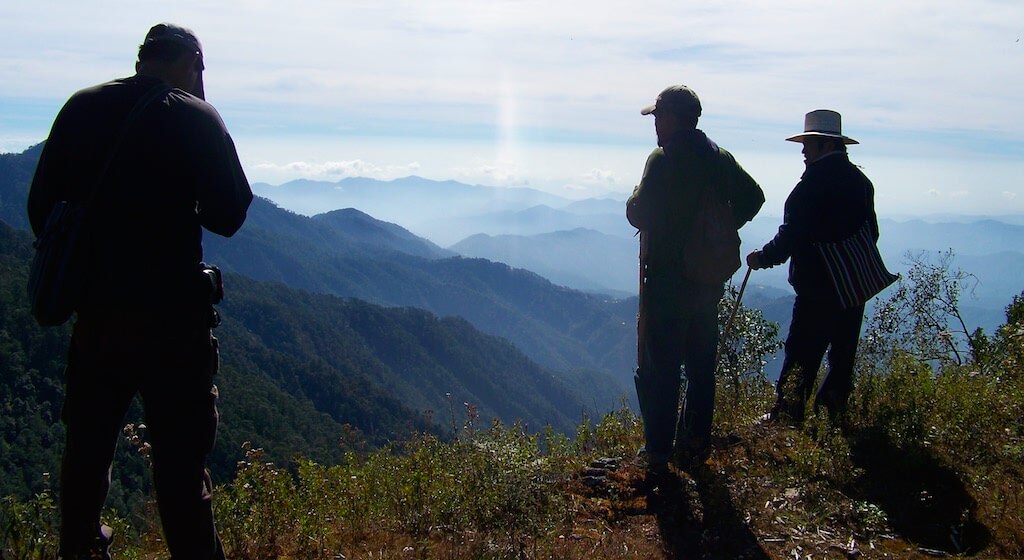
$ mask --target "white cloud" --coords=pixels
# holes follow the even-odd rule
[[[465,182],[495,186],[527,186],[529,181],[523,174],[516,163],[508,161],[499,161],[491,163],[483,163],[477,162],[470,166],[456,166],[451,168],[455,178]]]
[[[619,183],[619,179],[616,173],[611,170],[594,168],[587,172],[581,176],[581,181],[587,184],[609,186],[613,186]]]
[[[350,161],[332,161],[313,163],[299,161],[282,164],[268,163],[260,163],[253,166],[262,172],[273,175],[296,176],[311,179],[323,180],[350,177],[365,177],[383,180],[388,180],[415,174],[421,168],[417,162],[404,165],[392,165],[380,166],[360,160]]]
[[[996,200],[1024,170],[1019,162],[1000,166],[1010,174],[996,175],[984,170],[986,157],[1019,158],[1024,110],[1019,21],[1024,20],[1023,3],[992,0],[822,2],[814,0],[703,2],[545,1],[391,0],[367,2],[224,0],[215,4],[191,0],[169,4],[121,0],[42,0],[0,4],[0,124],[8,138],[44,138],[58,103],[77,89],[107,78],[131,73],[135,49],[150,24],[171,20],[194,28],[207,50],[207,93],[231,127],[240,151],[257,142],[264,146],[250,174],[284,179],[299,176],[338,177],[357,172],[380,178],[415,170],[408,161],[450,178],[508,185],[567,185],[628,191],[637,180],[644,160],[630,152],[613,166],[605,163],[608,148],[588,154],[572,146],[653,146],[652,124],[638,113],[666,84],[684,82],[698,90],[706,110],[701,127],[733,153],[780,150],[781,139],[799,130],[804,112],[824,106],[842,111],[845,131],[862,142],[857,152],[877,157],[892,154],[956,164],[958,169],[928,178],[938,193],[969,189],[980,200]],[[419,148],[397,154],[384,140],[337,155],[324,155],[317,144],[326,136],[389,139]],[[756,178],[768,188],[786,193],[799,175],[774,164]],[[450,138],[464,141],[465,153],[443,154],[431,145]],[[38,115],[13,120],[28,100]],[[909,182],[899,188],[922,193],[920,185]],[[546,154],[529,147],[544,142]]]

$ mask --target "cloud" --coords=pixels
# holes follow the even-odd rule
[[[149,25],[167,19],[193,28],[202,39],[207,56],[206,92],[228,124],[240,151],[251,153],[257,140],[267,146],[246,170],[277,180],[363,176],[386,179],[431,170],[430,176],[499,185],[520,185],[629,190],[638,178],[646,151],[618,165],[593,147],[651,146],[652,122],[638,114],[667,84],[683,82],[696,88],[705,108],[701,123],[709,135],[739,156],[770,148],[798,129],[805,111],[824,106],[842,112],[845,131],[862,142],[861,154],[896,154],[957,163],[959,172],[889,183],[890,193],[920,192],[918,185],[935,186],[928,196],[955,208],[955,191],[968,183],[979,200],[1012,191],[1021,172],[1019,126],[1023,119],[1024,72],[1006,71],[1020,66],[1019,22],[1024,18],[1024,3],[999,0],[942,3],[863,0],[848,2],[735,0],[731,2],[496,0],[484,3],[462,0],[347,2],[300,0],[293,2],[222,0],[214,10],[202,2],[159,3],[124,0],[56,1],[6,3],[1,10],[6,27],[0,38],[0,105],[3,145],[15,151],[43,139],[60,103],[73,91],[106,79],[131,74],[136,48]],[[796,174],[779,165],[757,177],[767,190],[788,191]],[[432,147],[451,139],[465,140],[470,148],[457,154],[443,154]],[[332,153],[316,146],[328,136],[348,141],[353,150]],[[978,155],[1013,159],[995,175]],[[397,154],[388,144],[418,142],[414,151]],[[538,158],[524,146],[540,141],[551,143]],[[566,157],[568,143],[591,149],[580,157]],[[372,148],[355,145],[355,138],[380,140]],[[20,147],[12,138],[32,139]]]
[[[468,167],[454,168],[454,171],[462,178],[471,182],[496,186],[524,186],[529,184],[529,180],[523,176],[514,164],[506,163],[508,164],[481,165],[474,167]]]
[[[299,161],[282,164],[270,163],[255,164],[255,168],[268,173],[290,175],[311,179],[338,179],[348,177],[363,177],[386,180],[413,175],[420,169],[420,165],[414,162],[404,165],[392,165],[380,166],[360,160],[332,161],[313,163]]]
[[[582,178],[584,182],[604,184],[614,184],[618,182],[618,177],[614,171],[595,168],[584,174]]]
[[[967,190],[961,190],[945,191],[933,188],[926,191],[927,195],[933,198],[947,200],[956,200],[968,198],[971,193]]]

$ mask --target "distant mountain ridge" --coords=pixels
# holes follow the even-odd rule
[[[461,420],[463,403],[472,403],[485,421],[495,417],[508,424],[520,420],[538,428],[547,424],[561,431],[573,428],[577,412],[586,407],[578,393],[500,338],[482,334],[462,318],[442,318],[416,308],[385,308],[358,300],[298,291],[281,284],[268,284],[231,274],[226,278],[230,292],[221,307],[225,320],[222,349],[230,363],[232,350],[238,348],[234,360],[255,355],[277,355],[291,363],[271,375],[278,385],[298,399],[308,400],[339,423],[351,423],[376,439],[392,437],[397,432],[374,411],[400,406],[411,413],[401,421],[413,429],[438,421],[443,431],[451,406],[457,403]]]
[[[594,292],[605,293],[618,297],[630,297],[635,290],[638,280],[637,268],[610,267],[609,264],[632,260],[637,261],[638,249],[636,240],[611,236],[585,227],[533,235],[495,235],[477,234],[448,247],[453,251],[469,257],[486,258],[536,272],[558,284]]]
[[[356,213],[337,214],[329,218],[308,218],[287,212],[260,198],[250,207],[250,217],[245,226],[230,240],[208,235],[204,242],[207,258],[223,268],[255,279],[281,282],[308,291],[357,298],[380,305],[420,307],[442,316],[464,316],[481,331],[508,339],[539,364],[557,371],[588,370],[613,374],[617,381],[607,379],[599,384],[619,396],[627,391],[632,372],[635,302],[628,311],[606,298],[558,286],[532,272],[481,259],[452,258],[431,258],[350,243],[336,228],[351,227],[342,223],[344,217],[357,217],[361,224],[366,218]]]
[[[244,227],[230,240],[214,235],[204,235],[205,258],[226,270],[258,280],[278,282],[307,291],[359,299],[382,306],[422,308],[442,317],[457,316],[466,318],[480,331],[512,341],[518,349],[540,365],[570,380],[586,375],[590,382],[573,384],[587,393],[581,399],[590,406],[608,410],[631,393],[635,303],[622,305],[608,299],[556,286],[535,273],[480,259],[443,257],[449,253],[401,228],[352,209],[329,213],[311,218],[281,209],[259,197],[252,203]]]
[[[624,218],[624,201],[605,198],[576,201],[549,196],[543,201],[530,189],[500,189],[506,203],[474,206],[470,211],[460,213],[458,204],[447,205],[453,192],[475,192],[476,200],[494,193],[492,188],[437,182],[411,177],[399,180],[396,187],[385,181],[363,183],[367,189],[347,189],[345,203],[365,210],[359,198],[372,184],[383,189],[402,189],[418,192],[415,207],[396,199],[384,206],[374,197],[370,203],[377,205],[374,217],[402,225],[444,247],[470,257],[484,258],[531,270],[567,287],[617,296],[635,291],[636,262],[634,230]],[[905,272],[907,252],[933,254],[952,248],[957,256],[954,265],[974,274],[980,280],[975,292],[966,296],[965,305],[980,326],[993,327],[1002,319],[1002,308],[1023,286],[1015,280],[1024,276],[1024,217],[997,218],[938,216],[905,220],[880,218],[881,238],[879,244],[884,258],[894,272]],[[743,254],[758,248],[774,236],[782,219],[763,213],[740,230]],[[786,265],[753,273],[751,282],[789,291]],[[290,183],[262,191],[286,208],[291,208]],[[315,183],[318,192],[329,190],[334,183]],[[578,232],[581,228],[593,233],[555,236],[556,232]],[[593,256],[581,266],[577,255]]]
[[[281,200],[342,197],[354,207],[305,217],[261,199],[255,202],[243,231],[227,242],[214,236],[206,237],[207,256],[225,268],[258,279],[282,282],[300,289],[362,299],[379,305],[420,307],[442,316],[461,315],[482,331],[506,338],[541,365],[558,372],[587,371],[612,376],[615,390],[628,392],[634,361],[636,297],[615,301],[636,290],[636,240],[623,215],[623,201],[604,199],[574,201],[528,189],[484,187],[410,177],[392,181],[349,179],[336,182],[298,181],[278,186],[255,185]],[[978,315],[998,319],[1014,285],[1017,252],[982,256],[968,262],[982,270]],[[516,231],[537,233],[470,235],[443,249],[400,221],[365,213],[370,206],[389,216],[405,215],[422,226],[482,227],[489,232]],[[899,223],[882,220],[882,248],[892,269],[903,270],[901,243],[929,241],[912,223],[904,236]],[[745,253],[773,237],[781,219],[761,216],[741,230]],[[786,281],[786,266],[755,272],[750,282],[791,293]],[[1021,231],[1000,226],[987,232],[988,238],[1017,235]],[[990,264],[1009,267],[1009,273],[992,276],[986,267]],[[947,231],[941,226],[928,226],[932,237]],[[453,248],[472,258],[450,258]],[[596,227],[567,228],[574,224],[591,224]],[[943,238],[973,239],[962,234]],[[769,316],[783,323],[789,318]],[[579,289],[606,295],[579,293]],[[551,280],[574,289],[552,285]]]
[[[442,258],[456,256],[455,252],[444,249],[425,239],[414,235],[398,225],[376,219],[371,216],[353,208],[346,208],[316,215],[312,218],[327,224],[335,231],[345,236],[348,241],[372,250],[402,253],[427,258]]]
[[[0,153],[0,220],[18,229],[30,229],[27,213],[27,194],[43,145],[42,143],[31,147],[19,154],[8,154]]]

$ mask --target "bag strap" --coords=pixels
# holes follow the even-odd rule
[[[127,116],[119,131],[116,139],[90,193],[85,206],[87,208],[91,207],[102,189],[103,181],[129,130],[146,108],[156,99],[169,92],[172,88],[163,82],[150,88],[135,104]]]

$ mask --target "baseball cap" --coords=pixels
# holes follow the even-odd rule
[[[144,40],[144,44],[148,44],[154,42],[174,42],[198,53],[202,53],[202,47],[196,35],[189,29],[170,23],[161,23],[152,27],[147,34]]]
[[[698,117],[701,115],[701,105],[699,99],[694,91],[685,85],[675,85],[667,88],[659,94],[654,104],[647,107],[641,110],[641,115],[648,115],[660,110],[667,110],[671,112],[683,114],[691,114]]]

